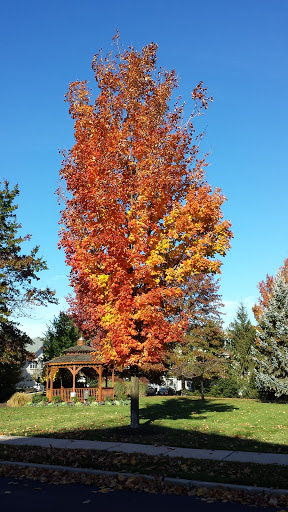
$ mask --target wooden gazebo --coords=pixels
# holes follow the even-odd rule
[[[54,358],[46,363],[47,371],[47,378],[46,395],[51,402],[53,396],[60,396],[62,401],[69,402],[74,395],[82,401],[88,397],[94,397],[98,401],[103,401],[108,396],[114,399],[114,369],[104,364],[101,360],[101,356],[94,356],[96,350],[85,344],[84,340],[81,338],[77,341],[77,345],[66,349],[64,355]],[[95,370],[95,376],[98,381],[98,387],[89,387],[87,384],[82,387],[77,387],[77,376],[80,371],[85,375],[85,368],[91,375],[91,370]],[[67,370],[71,372],[73,380],[72,387],[67,388],[62,385],[62,376]],[[61,386],[56,387],[54,383],[54,375],[59,371]],[[108,379],[109,375],[112,382],[111,387],[108,387]]]

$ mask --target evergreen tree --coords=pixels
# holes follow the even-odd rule
[[[0,182],[0,401],[7,400],[15,390],[21,376],[21,370],[27,359],[32,358],[33,354],[27,352],[26,347],[32,341],[27,335],[19,330],[16,322],[11,319],[25,314],[30,307],[50,303],[57,303],[53,292],[49,288],[41,289],[33,284],[39,280],[38,272],[47,269],[46,262],[38,256],[39,246],[34,247],[31,252],[26,254],[22,252],[22,244],[30,240],[30,235],[24,236],[19,236],[18,232],[21,227],[17,220],[15,212],[18,206],[13,203],[19,192],[17,185],[10,190],[8,181]]]
[[[43,347],[44,361],[48,361],[58,356],[62,355],[65,349],[70,347],[76,345],[79,337],[79,333],[78,329],[75,325],[72,317],[64,312],[60,312],[59,316],[54,318],[42,339],[43,343]]]
[[[263,311],[263,313],[260,317],[257,329],[257,339],[254,353],[256,365],[255,374],[256,384],[260,391],[279,397],[288,396],[288,286],[285,281],[283,274],[279,271],[276,276],[273,286],[272,295]]]
[[[231,353],[232,351],[236,364],[235,371],[242,379],[246,379],[248,380],[254,367],[253,361],[251,357],[251,351],[255,342],[256,330],[249,319],[247,311],[242,303],[241,303],[236,313],[236,318],[230,325],[228,331],[228,337]]]
[[[21,379],[21,371],[26,361],[33,358],[34,354],[27,351],[25,347],[33,341],[27,335],[19,330],[16,325],[11,322],[7,322],[3,323],[0,323],[0,402],[6,401],[16,390],[16,385]]]
[[[19,192],[17,185],[10,191],[9,184],[6,180],[2,187],[0,181],[0,322],[7,322],[12,315],[23,315],[29,306],[42,305],[48,302],[57,303],[54,292],[47,288],[43,290],[35,287],[33,283],[39,280],[38,272],[47,269],[46,263],[42,258],[38,256],[39,246],[34,247],[28,255],[21,252],[21,245],[26,241],[30,240],[31,236],[27,235],[23,237],[18,235],[18,231],[21,227],[16,218],[15,211],[19,207],[13,203]]]

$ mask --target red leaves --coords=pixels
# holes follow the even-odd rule
[[[266,279],[262,281],[258,284],[258,288],[260,293],[260,296],[258,300],[258,304],[255,304],[252,309],[256,320],[259,322],[260,317],[263,313],[264,309],[268,306],[269,301],[272,296],[274,283],[274,277],[267,274]],[[280,270],[283,275],[286,282],[288,283],[288,258],[286,258],[282,267],[280,267]]]
[[[75,144],[64,160],[60,178],[65,181],[68,192],[62,217],[61,246],[65,249],[67,263],[71,266],[71,283],[75,292],[75,300],[71,302],[80,328],[92,334],[99,325],[105,333],[102,348],[107,360],[114,360],[121,364],[142,366],[163,361],[166,344],[181,339],[186,324],[183,318],[171,320],[172,297],[178,297],[181,284],[194,272],[219,272],[221,263],[214,256],[224,255],[232,235],[229,221],[222,221],[221,205],[225,199],[220,190],[213,192],[204,179],[205,160],[197,160],[198,144],[193,142],[194,130],[192,124],[182,124],[183,108],[176,105],[173,112],[169,112],[169,100],[177,82],[175,71],[155,73],[157,46],[152,43],[138,52],[133,48],[113,58],[111,55],[104,59],[99,55],[94,56],[93,67],[100,92],[94,103],[90,103],[90,93],[85,82],[72,83],[66,98],[70,103],[70,112],[75,121]],[[197,110],[208,105],[206,91],[201,82],[193,92]]]

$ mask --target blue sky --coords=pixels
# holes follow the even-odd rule
[[[68,269],[65,265],[63,252],[57,250],[59,210],[55,194],[61,161],[58,149],[70,148],[73,143],[73,126],[64,97],[70,82],[76,79],[89,79],[93,85],[91,62],[94,55],[102,46],[105,52],[110,50],[113,36],[118,28],[123,46],[134,45],[138,50],[152,41],[159,45],[158,64],[167,69],[175,68],[180,80],[179,92],[188,103],[191,90],[201,79],[215,100],[198,127],[207,131],[202,150],[210,152],[207,177],[212,186],[220,187],[227,198],[224,208],[225,218],[231,219],[234,235],[232,248],[224,260],[221,279],[221,291],[225,305],[226,325],[232,320],[241,300],[250,311],[258,296],[257,284],[268,274],[274,274],[288,255],[287,218],[286,197],[287,193],[288,45],[288,0],[208,0],[204,3],[193,0],[147,0],[141,3],[129,0],[102,2],[95,0],[20,1],[2,2],[0,27],[1,78],[1,179],[8,179],[12,186],[18,183],[20,189],[18,219],[22,224],[24,233],[32,233],[32,244],[40,246],[40,253],[48,263],[49,271],[42,272],[40,285],[55,288],[61,304],[34,310],[32,318],[18,319],[24,329],[33,337],[42,335],[47,325],[60,310],[67,309],[65,298],[69,292]]]

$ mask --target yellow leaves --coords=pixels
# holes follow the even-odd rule
[[[147,259],[146,261],[146,265],[152,268],[154,272],[152,272],[153,274],[157,273],[157,271],[155,272],[154,268],[160,265],[165,261],[164,257],[159,254],[158,251],[153,251]]]
[[[109,279],[109,275],[105,274],[101,274],[97,276],[97,281],[98,279],[99,286],[105,288],[107,285]]]
[[[157,245],[157,247],[156,251],[160,253],[168,253],[171,247],[171,240],[164,235],[162,237]]]
[[[115,315],[112,313],[108,313],[106,314],[101,318],[101,322],[103,326],[109,326],[110,323],[113,323]]]

